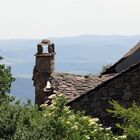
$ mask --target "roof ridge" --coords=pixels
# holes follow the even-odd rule
[[[98,88],[99,88],[105,84],[109,83],[108,82],[113,80],[126,73],[132,70],[139,65],[140,65],[140,60],[139,62],[133,65],[130,65],[132,66],[128,68],[121,72],[121,73],[114,75],[115,76],[105,81],[99,85],[98,85],[92,89],[88,91],[84,94],[76,98],[75,99],[68,102],[68,105],[77,100],[83,97],[88,94],[92,91]]]
[[[139,49],[140,49],[140,40],[136,45],[127,52],[123,57],[123,58],[127,57],[131,55]]]
[[[132,55],[138,50],[140,49],[140,41],[132,48],[120,59],[116,62],[110,67],[108,69],[107,68],[105,72],[101,73],[103,75],[104,73],[105,75],[107,71],[114,67],[118,64],[120,63],[127,58]]]

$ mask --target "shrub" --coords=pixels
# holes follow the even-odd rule
[[[101,74],[102,73],[104,72],[112,66],[112,64],[106,64],[102,66]]]
[[[97,118],[93,118],[86,116],[84,116],[84,114],[79,112],[75,113],[66,106],[66,100],[64,96],[62,95],[59,97],[55,97],[50,106],[43,105],[40,111],[38,107],[33,105],[29,102],[26,104],[22,104],[18,101],[15,102],[8,94],[6,98],[11,100],[5,100],[5,102],[1,103],[0,108],[1,113],[0,114],[0,138],[2,139],[9,140],[13,139],[14,140],[32,140],[30,139],[37,140],[44,140],[42,139],[51,140],[89,140],[87,139],[96,140],[110,140],[123,139],[121,138],[113,135],[110,129],[111,128],[103,128],[102,125],[97,123],[98,119]]]
[[[9,67],[4,66],[6,65],[0,64],[0,94],[9,93],[10,93],[11,84],[14,80],[14,78],[12,76],[11,72],[11,68]]]
[[[118,127],[122,129],[123,129],[125,135],[127,135],[127,139],[130,140],[140,140],[140,107],[137,106],[135,102],[133,103],[131,107],[127,108],[127,109],[122,106],[117,103],[119,102],[113,101],[111,102],[112,106],[113,104],[114,110],[110,110],[109,112],[114,113],[114,116],[117,117],[121,118],[123,119],[123,123],[121,124],[117,124]]]

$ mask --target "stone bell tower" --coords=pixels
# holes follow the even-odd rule
[[[42,40],[40,44],[37,45],[37,53],[35,55],[36,59],[34,68],[33,72],[33,76],[32,80],[34,81],[35,91],[35,104],[40,105],[44,103],[46,98],[46,96],[52,95],[51,90],[46,91],[46,86],[49,86],[49,89],[51,89],[51,84],[49,83],[48,82],[51,76],[51,75],[54,71],[54,66],[55,60],[54,56],[55,56],[54,44],[49,41],[51,40],[44,39],[46,40]],[[43,47],[47,45],[48,47],[48,52],[44,53],[43,51]],[[50,85],[47,85],[48,84]]]

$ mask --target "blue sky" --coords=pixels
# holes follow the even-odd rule
[[[0,28],[0,38],[7,38],[5,39],[14,38],[43,38],[52,37],[73,36],[85,34],[116,34],[129,35],[140,34],[140,0],[0,0],[0,21],[1,19]]]

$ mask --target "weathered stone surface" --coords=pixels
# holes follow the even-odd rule
[[[36,55],[36,64],[34,68],[33,77],[35,89],[35,100],[36,104],[40,105],[40,104],[49,102],[50,104],[49,96],[54,93],[57,94],[58,93],[64,93],[69,102],[68,105],[70,105],[72,109],[83,111],[88,115],[90,115],[94,117],[99,117],[102,122],[106,125],[113,125],[115,121],[107,111],[107,109],[112,108],[112,107],[109,103],[109,101],[114,100],[116,100],[120,102],[124,107],[129,107],[135,99],[136,103],[140,104],[140,63],[136,64],[132,66],[126,70],[121,72],[122,73],[101,75],[100,76],[96,75],[85,75],[87,76],[78,75],[63,73],[53,73],[54,69],[54,57],[55,53],[43,53],[41,54]],[[51,92],[44,92],[44,86],[45,88],[47,82],[50,78],[51,77],[52,78],[54,83],[56,84],[57,82],[56,90],[54,87]],[[54,92],[53,91],[54,89],[56,91]]]
[[[110,126],[110,125],[114,126],[114,122],[116,122],[106,110],[113,107],[109,104],[109,101],[114,100],[116,100],[120,102],[124,107],[128,107],[131,106],[132,102],[135,100],[136,103],[140,104],[140,77],[139,79],[140,71],[140,63],[137,64],[131,67],[122,73],[119,74],[103,83],[92,90],[90,91],[86,94],[70,102],[68,105],[72,106],[70,107],[76,110],[80,110],[85,111],[87,115],[90,115],[94,117],[97,116],[101,120],[104,125],[106,125]],[[107,119],[108,117],[109,119],[109,120]],[[116,85],[118,84],[119,86]]]
[[[125,92],[123,97],[122,95],[122,99],[128,101],[132,98],[132,92],[126,92]]]
[[[41,51],[38,45],[38,49],[39,53],[38,51],[36,55],[35,54],[36,58],[36,61],[35,66],[33,72],[33,76],[32,80],[34,81],[35,91],[35,104],[41,105],[41,104],[45,103],[48,98],[52,93],[53,89],[50,89],[47,93],[47,90],[45,90],[48,80],[50,80],[51,74],[52,73],[54,72],[54,57],[55,53],[54,52],[50,53],[43,53],[43,49],[41,47]],[[53,88],[53,83],[52,86]]]
[[[65,94],[69,101],[73,100],[82,95],[87,93],[87,92],[101,84],[107,80],[108,80],[115,76],[117,74],[105,75],[101,76],[101,77],[97,75],[90,75],[86,76],[70,74],[66,73],[53,73],[52,75],[55,80],[58,81],[59,84],[58,89],[57,91]],[[100,95],[103,96],[104,96],[104,94]],[[107,90],[102,89],[105,91]],[[67,96],[71,96],[69,97],[67,97]]]

